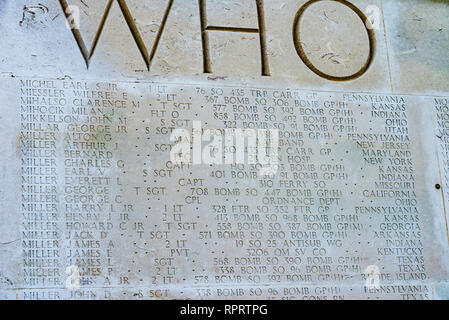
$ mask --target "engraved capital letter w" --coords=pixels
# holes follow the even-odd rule
[[[151,64],[156,52],[172,6],[174,0],[169,0],[159,29],[157,33],[155,41],[152,48],[151,53],[149,53],[140,34],[125,0],[117,0],[121,10],[136,44],[147,67],[148,71],[150,71]],[[80,33],[80,26],[76,25],[71,28],[72,33],[76,41],[87,66],[89,69],[89,64],[97,46],[114,0],[109,0],[107,4],[98,29],[93,40],[90,50],[87,47]],[[73,21],[74,17],[71,9],[66,0],[59,0],[67,21]]]

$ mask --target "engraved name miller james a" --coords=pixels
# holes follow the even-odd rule
[[[443,1],[409,0],[145,0],[58,0],[16,1],[0,1],[0,29],[3,35],[0,51],[0,299],[289,299],[322,300],[363,299],[449,299],[449,236],[447,218],[449,179],[449,5]]]

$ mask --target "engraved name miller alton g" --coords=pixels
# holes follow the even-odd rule
[[[246,28],[226,26],[207,25],[206,0],[198,0],[199,13],[202,45],[203,67],[203,73],[212,73],[210,48],[208,31],[217,31],[259,34],[261,59],[261,76],[270,76],[270,70],[269,61],[267,53],[265,17],[264,11],[263,0],[255,0],[257,10],[258,28]],[[293,22],[293,41],[296,51],[301,59],[309,69],[319,76],[326,79],[334,81],[344,81],[358,78],[367,71],[373,59],[375,46],[375,38],[373,28],[371,22],[360,9],[348,1],[344,0],[330,0],[350,8],[360,18],[364,25],[369,39],[369,54],[366,61],[358,71],[350,75],[342,76],[337,76],[324,73],[313,65],[304,50],[300,37],[300,33],[298,28],[301,17],[306,14],[306,9],[315,3],[323,1],[324,0],[311,0],[301,6],[297,12]],[[121,11],[149,72],[158,47],[170,13],[174,0],[169,0],[154,42],[150,53],[148,50],[137,27],[134,19],[125,0],[117,0]],[[104,13],[90,50],[87,47],[81,35],[78,20],[75,16],[73,6],[69,6],[66,0],[59,0],[66,17],[68,24],[79,47],[88,68],[93,55],[102,33],[106,21],[109,15],[114,0],[109,0]]]

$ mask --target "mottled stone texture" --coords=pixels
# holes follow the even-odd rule
[[[446,1],[402,0],[305,1],[207,0],[56,0],[22,1],[0,0],[0,29],[3,35],[0,51],[0,247],[0,299],[448,299],[449,262],[447,217],[449,178],[449,28],[449,6]],[[276,153],[267,165],[255,151],[267,130],[271,133],[268,152]],[[224,155],[238,155],[239,144],[225,145],[231,136],[245,137],[243,161],[224,162]],[[185,157],[183,164],[174,162],[173,154]]]

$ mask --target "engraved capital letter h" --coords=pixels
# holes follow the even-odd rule
[[[160,41],[167,22],[168,16],[171,10],[174,0],[168,0],[166,9],[165,11],[152,48],[151,52],[149,53],[140,33],[133,18],[125,0],[116,0],[124,17],[135,42],[147,67],[148,71],[150,71],[150,67],[157,50]],[[90,51],[87,47],[82,37],[78,26],[71,28],[72,32],[87,66],[89,69],[89,64],[99,41],[114,0],[108,0],[105,11],[102,18],[98,29],[96,33]],[[60,3],[66,17],[67,21],[71,21],[73,19],[71,10],[66,0],[59,0]]]
[[[222,26],[211,26],[207,25],[206,0],[199,0],[199,5],[201,25],[203,56],[203,73],[212,73],[211,68],[209,38],[208,31],[224,31],[231,32],[254,33],[258,33],[260,42],[261,54],[262,76],[270,76],[270,72],[269,68],[266,43],[266,33],[264,13],[263,0],[256,0],[258,23],[259,24],[258,28],[246,28]]]

